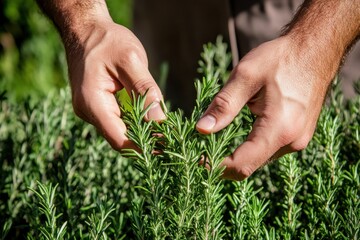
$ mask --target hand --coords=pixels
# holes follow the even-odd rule
[[[75,47],[71,43],[65,44],[66,48],[72,94],[73,107],[76,114],[84,120],[92,124],[99,130],[114,149],[119,150],[126,148],[135,148],[125,135],[126,131],[126,127],[121,118],[121,114],[116,100],[114,96],[115,93],[125,87],[128,93],[134,91],[139,94],[143,94],[148,90],[145,106],[153,103],[153,106],[145,118],[155,120],[161,120],[165,118],[159,103],[162,99],[162,95],[157,85],[148,70],[147,56],[143,47],[137,38],[127,29],[110,21],[103,22],[97,22],[86,30],[82,31],[81,37],[78,38],[78,43]]]
[[[233,71],[227,83],[217,95],[197,124],[198,131],[205,134],[219,131],[231,122],[246,103],[256,118],[253,128],[246,141],[237,148],[233,154],[225,159],[223,163],[226,167],[224,174],[225,178],[240,180],[249,176],[257,169],[272,159],[277,158],[287,153],[304,149],[312,138],[325,96],[335,70],[322,65],[321,58],[308,49],[298,49],[288,37],[281,37],[277,39],[263,44],[246,55]]]

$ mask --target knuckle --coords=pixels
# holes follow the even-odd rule
[[[300,139],[295,141],[291,144],[290,145],[291,149],[294,151],[300,151],[305,149],[308,145],[311,139],[310,137],[306,136],[305,136],[301,138]]]
[[[144,54],[140,54],[136,47],[130,47],[123,49],[121,53],[122,58],[125,64],[125,65],[136,66],[140,64],[144,64],[144,62],[147,66],[147,58],[142,55]]]
[[[235,71],[235,74],[243,80],[250,80],[254,75],[253,67],[255,67],[250,62],[246,61],[241,61],[236,67],[234,71]]]
[[[287,119],[285,123],[284,121],[280,126],[283,126],[281,127],[280,140],[280,144],[281,146],[285,146],[290,144],[297,140],[301,135],[304,128],[302,125],[302,124],[290,122]]]
[[[285,146],[291,143],[295,140],[296,136],[296,134],[293,129],[287,129],[285,128],[283,132],[280,135],[280,140],[279,138],[280,146]]]
[[[226,91],[222,91],[218,94],[217,94],[213,102],[214,103],[215,111],[221,114],[225,114],[232,113],[234,110],[235,109],[233,101],[231,95]]]
[[[248,166],[243,166],[238,168],[237,167],[235,177],[237,181],[243,180],[249,177],[253,174],[254,170],[252,167]]]
[[[140,79],[134,82],[133,83],[133,90],[142,95],[146,93],[147,91],[147,97],[151,97],[156,95],[156,91],[154,85],[152,81],[147,79]]]
[[[287,123],[283,124],[282,132],[281,132],[280,136],[280,140],[279,142],[281,147],[284,146],[289,146],[292,151],[299,151],[305,149],[307,146],[312,137],[312,135],[307,132],[305,124],[301,121],[297,121],[294,123]]]

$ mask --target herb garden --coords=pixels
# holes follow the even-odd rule
[[[206,44],[201,56],[199,72],[203,77],[195,82],[197,97],[192,114],[186,117],[181,110],[167,111],[167,119],[161,123],[143,121],[146,111],[143,107],[146,96],[132,96],[132,101],[121,106],[128,129],[128,137],[139,147],[138,151],[128,149],[121,154],[111,149],[106,141],[89,125],[76,118],[72,110],[69,89],[64,89],[41,100],[14,105],[6,99],[6,91],[0,94],[0,239],[257,239],[359,239],[360,231],[360,85],[356,86],[358,97],[348,101],[343,98],[336,81],[321,114],[314,137],[305,150],[284,157],[260,169],[245,181],[237,182],[220,179],[222,172],[221,161],[241,143],[249,132],[254,118],[246,107],[225,130],[209,135],[200,135],[195,128],[195,124],[227,78],[230,58],[225,45],[219,40],[214,44]]]

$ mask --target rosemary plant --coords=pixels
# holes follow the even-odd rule
[[[218,57],[218,61],[215,68],[212,59],[216,56],[227,56],[225,45],[218,40],[218,45],[223,47],[214,52],[212,44],[205,46],[201,64],[205,76],[201,81],[197,80],[195,84],[197,94],[196,105],[190,118],[184,117],[181,111],[167,113],[168,119],[161,123],[147,122],[143,120],[148,109],[143,109],[146,96],[133,96],[131,108],[122,108],[125,122],[128,128],[128,136],[139,148],[141,153],[131,149],[127,150],[126,156],[135,158],[135,165],[144,177],[142,207],[136,207],[141,212],[133,213],[135,219],[140,220],[142,214],[144,222],[135,221],[138,225],[136,229],[144,229],[144,233],[137,237],[141,239],[145,237],[153,239],[164,239],[169,232],[177,239],[191,238],[196,239],[219,239],[223,237],[225,227],[222,221],[225,199],[221,193],[223,188],[220,178],[223,170],[221,163],[225,156],[231,153],[229,148],[234,139],[242,135],[244,131],[239,131],[240,125],[232,124],[218,134],[212,134],[208,136],[203,136],[196,131],[195,126],[197,121],[220,88],[219,76],[225,72],[229,63],[229,57]],[[199,166],[201,159],[208,170]],[[154,151],[160,151],[159,155],[153,154]],[[149,209],[145,213],[142,208]],[[169,194],[169,199],[164,197]]]
[[[282,173],[281,176],[283,179],[285,184],[284,189],[285,194],[283,204],[282,202],[282,207],[284,210],[281,218],[277,218],[277,222],[280,228],[281,232],[281,238],[286,239],[292,239],[299,235],[297,231],[301,224],[299,220],[301,209],[301,205],[296,202],[297,195],[301,188],[301,170],[302,170],[299,166],[298,161],[293,153],[284,157],[280,161],[281,169]]]
[[[42,236],[41,239],[54,240],[59,240],[64,238],[66,232],[66,228],[67,222],[63,223],[59,229],[57,226],[57,221],[61,214],[57,214],[55,204],[55,195],[57,186],[53,187],[52,184],[47,185],[43,185],[40,183],[38,183],[39,190],[30,189],[37,197],[39,201],[39,209],[42,214],[46,216],[45,226],[39,226],[39,230]],[[32,239],[34,238],[28,236]]]
[[[360,230],[360,95],[351,100],[344,99],[336,81],[320,117],[314,138],[305,150],[285,157],[255,172],[250,178],[240,182],[232,182],[221,179],[223,158],[228,155],[242,142],[249,132],[254,119],[248,108],[244,108],[227,128],[215,134],[201,135],[195,129],[196,123],[228,77],[229,54],[220,37],[215,44],[204,45],[199,71],[202,77],[195,82],[197,94],[193,112],[187,117],[181,110],[166,111],[167,119],[161,123],[143,121],[147,111],[144,107],[145,96],[131,96],[133,100],[122,106],[123,116],[128,128],[128,136],[138,146],[136,150],[126,150],[123,155],[113,151],[93,127],[78,120],[72,113],[69,89],[63,89],[57,93],[51,94],[41,101],[31,100],[16,105],[6,100],[6,91],[0,90],[0,239],[258,239],[359,239]],[[360,94],[360,82],[356,89]]]

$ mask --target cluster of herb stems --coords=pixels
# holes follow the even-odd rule
[[[133,96],[132,108],[123,109],[123,115],[128,127],[128,136],[138,146],[138,150],[126,150],[127,159],[111,149],[91,126],[87,126],[72,115],[69,91],[62,90],[58,96],[50,96],[40,104],[32,105],[27,102],[20,106],[13,107],[5,101],[4,93],[0,93],[0,195],[0,239],[11,237],[34,239],[358,239],[360,228],[360,127],[360,96],[347,103],[336,86],[332,91],[329,100],[330,107],[324,107],[313,139],[305,151],[287,156],[257,171],[250,178],[238,183],[221,180],[223,158],[231,153],[244,139],[249,132],[254,118],[246,107],[227,128],[215,134],[203,135],[196,131],[195,125],[228,76],[227,68],[230,58],[223,43],[217,41],[216,45],[209,44],[205,46],[199,71],[204,77],[195,82],[197,96],[194,111],[188,117],[180,110],[166,112],[168,118],[162,123],[143,121],[148,109],[144,109],[145,96]],[[356,89],[360,95],[360,82]]]

